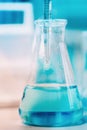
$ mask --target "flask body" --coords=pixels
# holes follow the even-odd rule
[[[19,113],[24,123],[28,125],[45,126],[64,126],[80,124],[83,114],[82,102],[81,101],[77,85],[75,85],[74,81],[73,74],[66,47],[64,43],[64,36],[65,30],[66,20],[39,20],[41,21],[36,21],[36,28],[33,46],[32,48],[33,52],[32,57],[32,68],[30,71],[29,81],[27,86],[25,87],[22,99],[19,110]]]

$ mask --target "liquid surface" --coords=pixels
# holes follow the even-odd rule
[[[26,86],[25,90],[24,91],[21,103],[19,110],[19,113],[24,123],[29,125],[46,126],[62,126],[71,125],[80,124],[82,119],[83,113],[82,103],[78,92],[77,86],[73,86],[65,87],[67,86],[57,87],[37,87],[39,86],[34,87]]]

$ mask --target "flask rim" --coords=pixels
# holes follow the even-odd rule
[[[51,27],[56,26],[66,26],[67,23],[67,19],[38,19],[37,21],[36,19],[34,23],[36,27],[37,25],[42,26],[47,26],[45,27],[53,26]]]

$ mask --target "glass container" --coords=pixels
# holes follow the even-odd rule
[[[82,104],[77,85],[74,82],[73,74],[72,69],[68,55],[67,49],[65,43],[64,44],[65,33],[65,29],[67,22],[67,20],[63,19],[57,19],[53,20],[39,20],[35,21],[35,33],[34,40],[32,48],[32,57],[31,68],[30,68],[28,84],[26,86],[24,90],[22,99],[20,104],[19,113],[22,119],[23,123],[28,124],[26,125],[45,126],[64,126],[81,124],[82,123],[83,109]]]

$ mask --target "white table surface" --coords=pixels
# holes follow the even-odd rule
[[[0,130],[87,130],[87,123],[82,125],[70,127],[41,127],[27,126],[23,125],[19,116],[18,112],[18,108],[3,108],[5,109],[1,108],[0,109]]]

